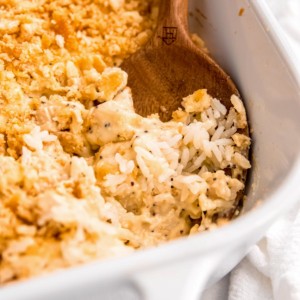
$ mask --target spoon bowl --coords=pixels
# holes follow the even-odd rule
[[[121,68],[128,73],[128,85],[132,90],[135,108],[138,113],[145,117],[154,113],[158,113],[163,121],[171,120],[172,112],[180,107],[182,98],[191,94],[196,90],[205,88],[211,96],[218,98],[227,108],[231,107],[230,97],[234,94],[239,96],[239,92],[230,78],[217,64],[211,57],[193,43],[190,37],[187,24],[188,8],[188,0],[161,0],[160,11],[157,28],[151,40],[140,50],[128,58],[122,63]]]
[[[150,45],[125,60],[121,67],[128,73],[128,84],[132,91],[136,111],[143,116],[147,116],[154,113],[158,113],[163,121],[171,120],[172,112],[176,110],[181,106],[182,98],[187,96],[199,89],[206,89],[211,96],[217,98],[229,109],[232,105],[230,101],[231,94],[239,95],[238,91],[228,75],[222,70],[217,65],[214,61],[194,45],[187,47],[183,45],[175,45],[158,48],[154,46]]]

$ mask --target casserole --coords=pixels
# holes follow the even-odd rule
[[[154,249],[142,251],[121,259],[98,262],[3,288],[0,292],[1,299],[87,299],[120,297],[118,293],[132,297],[146,297],[150,299],[191,299],[199,295],[202,283],[214,282],[228,272],[246,253],[249,246],[257,241],[275,218],[289,208],[299,195],[297,191],[297,176],[299,176],[299,139],[297,135],[300,125],[297,119],[299,111],[299,78],[293,67],[292,60],[288,55],[284,40],[276,23],[263,3],[258,4],[247,1],[224,1],[220,4],[213,0],[190,3],[194,16],[191,20],[191,27],[203,37],[216,60],[230,73],[241,91],[248,110],[254,139],[253,154],[253,168],[249,184],[248,198],[245,209],[247,211],[254,207],[259,199],[263,204],[233,222],[229,225],[214,232],[198,235],[173,242]]]

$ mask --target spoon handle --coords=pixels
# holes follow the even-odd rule
[[[161,0],[160,8],[156,30],[150,42],[153,46],[158,47],[175,45],[186,44],[189,42],[188,27],[188,0]]]

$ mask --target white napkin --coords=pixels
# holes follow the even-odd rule
[[[231,274],[229,290],[229,300],[292,300],[300,300],[300,204],[297,204],[289,214],[274,224],[268,232],[263,240],[253,247],[249,254],[235,269]],[[300,0],[268,0],[268,3],[272,9],[286,33],[295,53],[299,60],[299,70],[300,68]]]
[[[252,248],[251,252],[248,255],[236,268],[232,273],[230,280],[229,297],[230,300],[261,300],[259,299],[268,300],[300,300],[300,205],[298,204],[287,216],[275,223],[267,233],[264,239]]]

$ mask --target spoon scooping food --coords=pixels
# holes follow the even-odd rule
[[[228,74],[204,51],[195,45],[191,39],[188,29],[188,0],[162,0],[156,29],[151,40],[141,49],[129,57],[122,63],[121,68],[128,73],[128,86],[132,89],[135,111],[144,117],[154,113],[158,113],[162,121],[166,121],[170,120],[173,112],[181,106],[182,100],[185,97],[200,89],[207,89],[208,94],[215,98],[219,99],[224,106],[228,109],[233,106],[231,99],[232,94],[240,97],[240,93]],[[246,125],[244,128],[238,130],[238,132],[249,137],[249,129]],[[244,195],[244,191],[240,191],[236,201],[236,205],[240,204]],[[248,171],[244,170],[240,180],[244,182]],[[248,148],[244,152],[245,157],[248,157]]]

